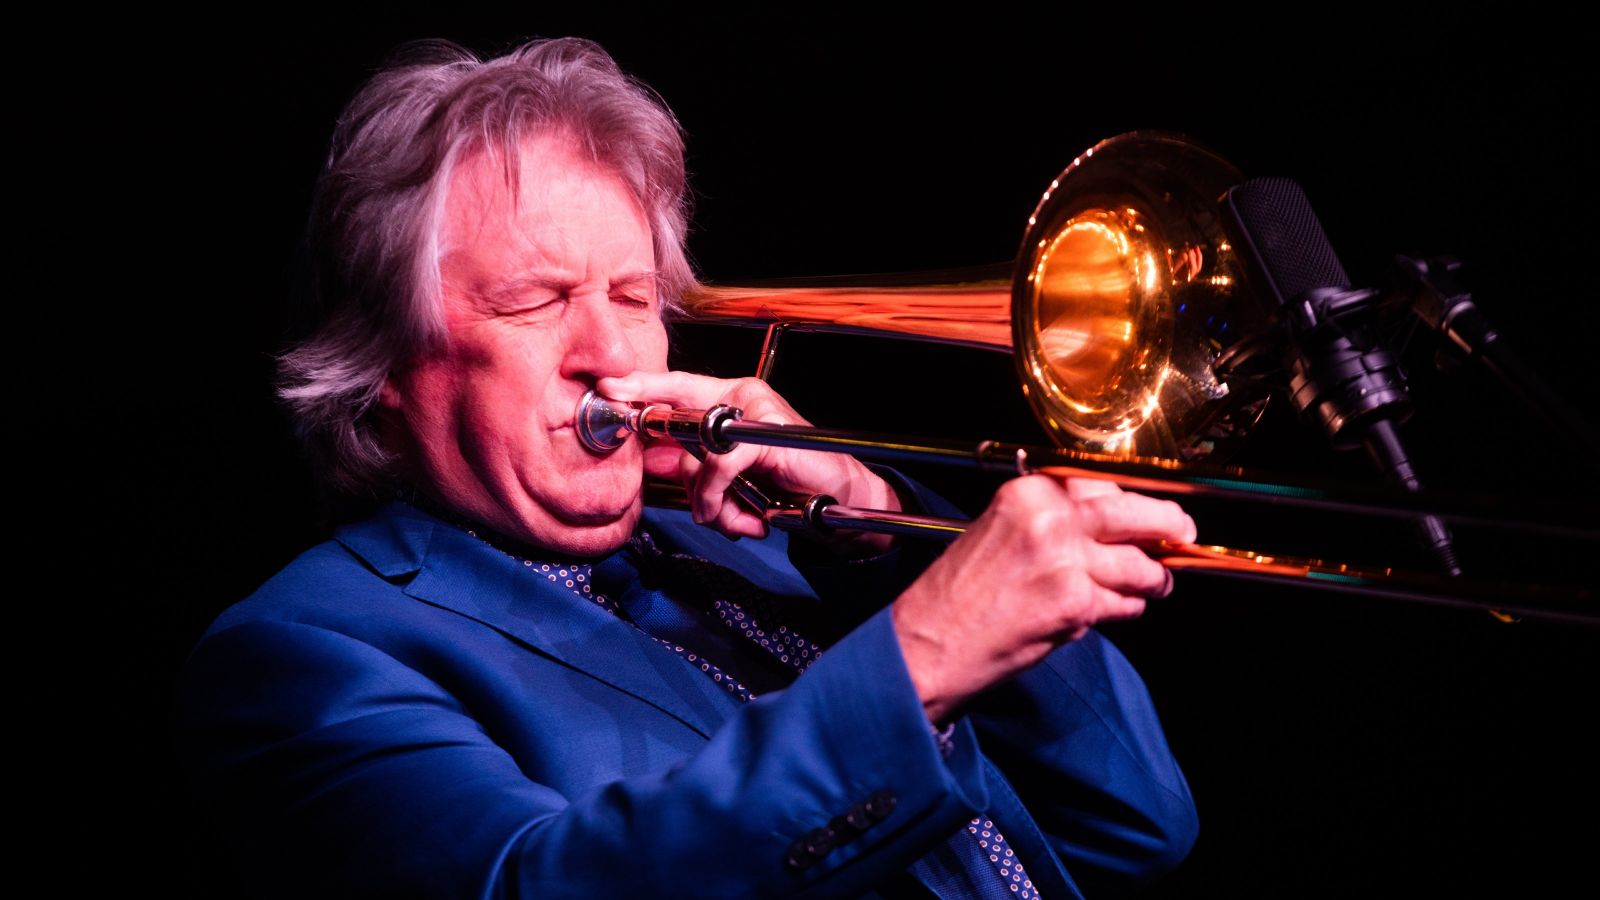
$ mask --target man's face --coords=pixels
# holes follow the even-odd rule
[[[642,459],[638,440],[604,457],[583,448],[572,425],[579,398],[598,378],[666,369],[667,340],[659,314],[651,233],[645,216],[615,176],[575,157],[562,138],[541,138],[524,144],[517,198],[507,189],[502,168],[479,155],[458,166],[451,181],[440,235],[443,306],[449,334],[449,348],[392,375],[383,393],[383,405],[395,413],[410,444],[403,451],[412,478],[446,504],[511,537],[578,555],[598,555],[619,546],[633,530],[641,509]]]

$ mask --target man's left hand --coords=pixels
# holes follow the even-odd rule
[[[694,520],[730,536],[765,537],[768,527],[765,520],[728,491],[735,476],[754,474],[758,482],[799,498],[818,493],[829,494],[845,505],[898,511],[902,507],[893,488],[854,458],[846,454],[739,444],[726,454],[708,454],[702,463],[673,441],[659,441],[645,447],[645,469],[648,474],[681,482],[687,491]],[[810,425],[766,383],[754,378],[728,380],[684,372],[671,371],[659,373],[636,372],[622,378],[600,378],[596,390],[601,396],[624,402],[639,401],[702,409],[723,403],[740,409],[749,420],[781,424]],[[892,540],[886,535],[857,534],[836,545],[841,552],[856,556],[882,553]]]

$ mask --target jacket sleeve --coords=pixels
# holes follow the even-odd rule
[[[1122,895],[1176,868],[1193,846],[1198,828],[1194,803],[1186,781],[1167,744],[1151,698],[1134,668],[1109,641],[1093,630],[1079,640],[1057,649],[1043,663],[985,694],[968,713],[983,750],[1015,788],[1050,845],[1086,896]]]
[[[236,835],[241,873],[260,894],[277,896],[596,897],[854,896],[904,868],[987,803],[985,779],[970,726],[958,730],[958,752],[945,761],[934,746],[886,613],[872,617],[829,651],[791,687],[745,704],[700,749],[669,768],[596,786],[568,797],[528,776],[468,708],[438,684],[369,643],[318,625],[292,621],[248,621],[209,634],[192,654],[182,679],[178,714],[180,747],[215,826]],[[598,701],[592,715],[609,714]]]
[[[999,767],[990,778],[991,794],[1004,795],[1011,787],[1072,879],[1089,896],[1126,893],[1174,869],[1193,847],[1199,825],[1187,782],[1167,744],[1153,703],[1137,671],[1109,641],[1093,630],[1081,639],[1059,648],[1037,666],[986,693],[969,710],[965,720],[975,728],[981,752]],[[903,541],[881,558],[857,561],[831,560],[800,545],[790,552],[793,560],[826,603],[878,609],[908,587],[944,545]],[[903,498],[928,515],[961,516],[962,512],[922,485],[894,471],[880,468]],[[863,598],[853,593],[860,590],[877,592]],[[1026,836],[1007,835],[1015,844]]]

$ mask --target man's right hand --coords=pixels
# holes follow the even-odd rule
[[[1131,542],[1163,540],[1192,543],[1196,535],[1194,521],[1175,503],[1125,492],[1110,482],[1032,475],[1003,484],[984,514],[894,602],[892,620],[910,673],[931,722],[943,725],[976,695],[1038,663],[1056,647],[1080,637],[1098,621],[1134,618],[1144,611],[1145,598],[1165,596],[1173,587],[1170,573]]]

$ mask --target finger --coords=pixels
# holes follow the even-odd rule
[[[1016,506],[1026,509],[1062,509],[1071,499],[1064,480],[1051,476],[1039,474],[1032,474],[1008,480],[998,490],[995,497],[997,505]]]
[[[1036,474],[1052,479],[1062,486],[1074,500],[1085,500],[1109,494],[1115,494],[1123,491],[1122,487],[1109,476],[1103,476],[1092,471],[1065,467],[1046,466],[1037,470]]]
[[[1118,494],[1123,492],[1122,488],[1114,482],[1108,480],[1080,476],[1066,479],[1065,486],[1069,495],[1073,500],[1084,501],[1099,497]]]
[[[1118,594],[1145,597],[1165,597],[1171,592],[1172,578],[1170,571],[1136,547],[1124,544],[1097,545],[1088,558],[1087,569],[1090,576],[1096,583]]]
[[[1122,594],[1091,581],[1084,589],[1082,596],[1086,602],[1064,625],[1060,633],[1071,640],[1081,636],[1084,630],[1100,622],[1130,619],[1143,614],[1146,605],[1144,597]]]
[[[735,477],[751,467],[762,449],[754,445],[738,445],[730,453],[708,456],[703,462],[695,484],[693,501],[704,513],[704,521],[711,521],[724,500],[730,500],[728,493]]]
[[[634,372],[622,377],[603,377],[596,382],[596,389],[602,396],[619,401],[652,401],[699,408],[714,405],[731,390],[731,384],[724,380],[682,371]]]
[[[1125,620],[1141,616],[1147,607],[1144,596],[1124,593],[1098,585],[1094,585],[1096,615],[1095,622]]]
[[[766,382],[753,378],[743,378],[724,383],[730,388],[720,401],[741,409],[746,418],[776,424],[811,424],[804,419],[778,394]]]
[[[681,453],[678,462],[676,476],[678,483],[683,486],[688,503],[691,517],[695,522],[703,524],[706,519],[696,506],[695,501],[694,487],[700,474],[701,466],[700,462],[687,453]]]
[[[766,525],[763,519],[750,511],[736,498],[729,495],[717,515],[713,527],[724,534],[735,539],[742,536],[761,538],[766,536]]]
[[[1084,518],[1084,528],[1091,537],[1103,543],[1143,540],[1163,540],[1187,543],[1195,541],[1196,529],[1193,520],[1176,503],[1127,492],[1120,492],[1092,498],[1079,504],[1078,509]]]
[[[1103,602],[1101,608],[1101,615],[1098,621],[1116,621],[1137,618],[1145,612],[1147,606],[1146,599],[1140,596],[1123,595],[1108,591],[1109,596]]]

